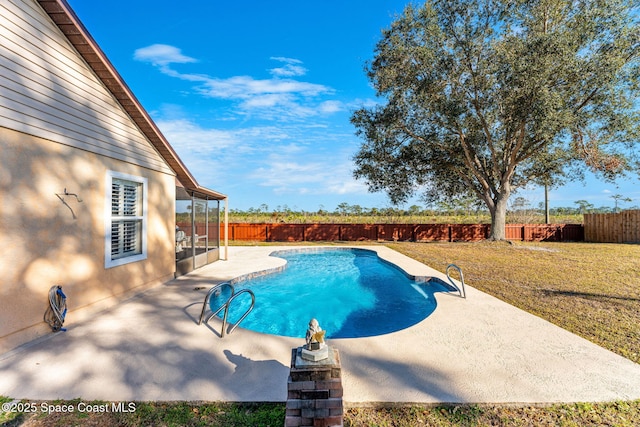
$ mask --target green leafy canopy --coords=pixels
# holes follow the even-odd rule
[[[409,5],[383,33],[376,47],[374,58],[367,66],[368,77],[384,103],[355,111],[351,119],[364,142],[355,156],[355,177],[367,180],[371,191],[386,191],[394,203],[406,201],[418,188],[431,200],[465,193],[474,195],[485,202],[491,212],[500,211],[513,190],[533,182],[557,183],[564,179],[579,178],[585,167],[608,178],[637,167],[636,149],[640,138],[640,120],[638,96],[640,92],[640,36],[637,0],[537,0],[430,0],[420,6]]]

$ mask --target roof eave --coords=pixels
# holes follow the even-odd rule
[[[73,46],[79,54],[120,104],[134,122],[176,174],[179,181],[187,188],[219,200],[226,199],[226,195],[200,186],[195,178],[190,172],[127,85],[88,31],[81,22],[66,0],[36,0]]]

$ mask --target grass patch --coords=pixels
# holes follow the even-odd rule
[[[596,404],[587,404],[583,403],[540,406],[474,405],[424,407],[418,406],[380,409],[352,408],[347,411],[344,425],[349,427],[378,426],[400,427],[433,426],[445,427],[456,426],[604,426],[632,427],[640,423],[640,401],[632,402],[616,402]]]
[[[393,249],[420,261],[440,271],[444,271],[449,263],[455,263],[463,270],[466,283],[511,304],[545,319],[635,362],[640,364],[640,245],[618,244],[517,242],[512,244],[501,242],[455,243],[403,243],[388,244]]]
[[[608,426],[630,427],[640,425],[640,400],[629,402],[557,404],[545,406],[474,405],[429,406],[404,406],[388,408],[350,408],[345,410],[344,427],[376,426],[380,427],[453,426]],[[178,426],[193,427],[197,426],[230,427],[280,427],[284,425],[285,407],[283,403],[257,403],[253,404],[168,402],[164,403],[149,403],[137,402],[135,412],[128,413],[103,412],[85,413],[80,412],[39,414],[35,413],[15,413],[12,419],[0,418],[0,425],[7,427],[20,426],[36,427],[77,426],[116,426],[137,427],[148,426],[169,427]],[[77,405],[80,400],[67,401],[57,401],[54,403]],[[86,402],[90,404],[102,405],[106,402]]]
[[[284,426],[285,405],[281,403],[225,403],[165,402],[135,402],[133,407],[125,406],[128,412],[118,412],[115,408],[116,402],[85,402],[77,400],[48,402],[45,404],[72,406],[77,409],[71,412],[40,411],[43,402],[33,402],[21,401],[37,411],[21,412],[0,412],[0,425],[5,427],[24,426],[34,427],[81,426],[107,426],[140,427],[144,426],[175,427],[225,426],[250,427],[258,426],[267,427]],[[91,412],[77,410],[86,406],[107,409]],[[3,397],[3,402],[12,401]]]

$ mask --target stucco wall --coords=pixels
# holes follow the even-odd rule
[[[48,291],[52,285],[61,285],[67,297],[69,311],[65,325],[71,325],[135,292],[170,279],[174,274],[175,192],[175,179],[173,175],[144,168],[136,165],[0,127],[0,290],[0,353],[52,331],[42,320],[48,304]],[[104,263],[105,237],[105,182],[107,170],[120,172],[148,178],[148,255],[147,260],[106,269]],[[63,195],[65,188],[71,193],[77,193],[83,201],[79,203],[74,197]]]

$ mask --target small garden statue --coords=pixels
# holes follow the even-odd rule
[[[318,322],[315,318],[312,318],[309,323],[306,335],[306,346],[307,350],[317,350],[324,345],[324,338],[326,331],[323,331]]]
[[[324,340],[326,332],[320,326],[317,320],[314,318],[310,320],[306,334],[306,345],[301,350],[301,357],[306,360],[313,361],[319,361],[328,357],[328,348]]]

